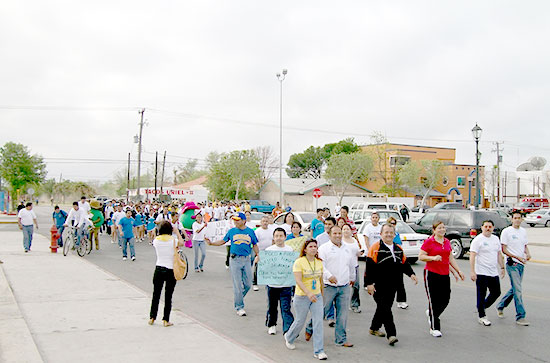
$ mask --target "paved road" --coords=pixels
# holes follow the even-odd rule
[[[513,307],[505,311],[506,319],[498,319],[494,308],[489,309],[488,318],[494,323],[490,328],[478,325],[475,304],[475,285],[470,281],[453,283],[451,303],[442,317],[443,338],[438,339],[430,337],[424,312],[427,303],[423,285],[413,286],[410,280],[406,282],[408,300],[411,305],[408,310],[393,309],[400,340],[396,347],[388,347],[385,340],[368,335],[368,329],[374,310],[374,301],[362,290],[361,295],[363,312],[359,314],[350,313],[348,324],[348,339],[356,345],[352,349],[336,347],[333,342],[333,329],[325,326],[325,350],[331,360],[357,362],[365,360],[423,362],[436,358],[451,362],[463,362],[468,360],[537,362],[550,361],[550,346],[547,342],[550,331],[550,318],[546,311],[550,305],[550,285],[547,277],[550,272],[550,265],[530,264],[526,272],[524,283],[524,296],[531,327],[520,327],[515,324]],[[178,283],[174,296],[174,308],[185,312],[213,329],[278,362],[292,362],[298,359],[311,359],[312,345],[300,340],[295,351],[290,352],[285,348],[280,331],[276,336],[267,336],[265,325],[266,295],[264,288],[257,292],[251,291],[245,299],[248,317],[237,317],[233,309],[231,276],[224,266],[224,247],[208,247],[205,272],[199,274],[191,272],[186,280]],[[140,243],[136,245],[137,262],[121,261],[121,251],[116,244],[111,244],[106,236],[101,237],[101,249],[84,258],[149,293],[152,291],[152,274],[155,262],[154,251],[148,243]],[[49,229],[49,209],[43,210],[39,206],[37,210],[43,234]],[[469,271],[468,261],[462,259],[459,263],[463,271]],[[421,277],[423,265],[419,263],[414,266],[415,273]],[[501,284],[503,290],[510,288],[507,277]],[[186,250],[188,257],[192,260],[192,250]],[[14,228],[14,226],[0,226],[0,228]]]

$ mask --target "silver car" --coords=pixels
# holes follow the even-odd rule
[[[316,213],[312,212],[308,212],[290,211],[294,216],[294,220],[302,225],[302,232],[310,232],[310,227],[311,223],[316,217]],[[284,224],[284,219],[288,212],[286,212],[279,215],[274,221],[274,223],[280,225]]]
[[[376,211],[380,218],[380,224],[387,220],[390,216],[394,217],[397,221],[401,221],[402,217],[400,213],[396,211],[392,210],[375,210],[371,209],[369,210],[357,210],[352,213],[350,217],[354,221],[357,226],[361,224],[365,221],[370,222],[371,217],[372,213]]]
[[[527,215],[524,220],[526,224],[527,224],[531,227],[534,227],[536,225],[542,225],[546,227],[550,227],[550,209],[540,209]]]
[[[420,248],[425,240],[430,237],[429,235],[416,233],[408,224],[398,219],[396,227],[396,232],[399,233],[402,243],[402,247],[408,260],[411,264],[415,263],[418,259]],[[366,243],[363,235],[366,227],[371,221],[366,221],[362,223],[358,230],[358,237],[361,245],[361,249],[365,250],[365,254],[360,257],[366,257]]]

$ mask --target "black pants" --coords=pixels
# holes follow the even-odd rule
[[[424,279],[425,287],[428,298],[429,314],[429,318],[431,322],[431,329],[436,330],[440,330],[440,316],[446,308],[450,300],[450,280],[449,275],[441,275],[424,269]]]
[[[278,318],[278,305],[280,306],[283,325],[283,334],[287,332],[294,320],[291,310],[291,303],[293,295],[293,291],[292,287],[279,287],[281,288],[267,286],[268,308],[266,316],[266,326],[269,327],[276,326]]]
[[[370,330],[379,330],[384,325],[387,337],[396,336],[396,328],[393,320],[392,307],[396,293],[396,286],[392,287],[378,287],[374,294],[374,299],[377,305],[375,313],[371,323]]]
[[[396,301],[399,302],[407,302],[406,293],[404,282],[404,276],[402,273],[400,279],[399,284],[397,287],[397,294]]]
[[[488,308],[497,300],[501,293],[500,286],[499,277],[495,276],[477,275],[476,283],[477,291],[477,304],[478,314],[480,318],[486,316],[485,311]],[[489,290],[489,295],[486,297],[487,289]]]
[[[230,246],[226,246],[226,251],[227,251],[225,264],[228,268],[229,266],[230,250]]]
[[[175,280],[173,269],[169,269],[165,267],[156,266],[153,278],[153,282],[154,288],[151,306],[150,318],[156,319],[158,310],[159,303],[163,286],[166,281],[165,294],[165,302],[163,320],[169,321],[172,303],[172,297],[175,287],[177,281]]]

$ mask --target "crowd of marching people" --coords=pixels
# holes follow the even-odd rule
[[[111,243],[118,243],[125,261],[129,255],[132,262],[136,259],[134,242],[149,242],[155,249],[157,258],[153,281],[154,288],[149,323],[155,324],[161,292],[165,288],[163,324],[170,327],[171,298],[177,281],[174,277],[174,251],[185,246],[194,248],[194,272],[203,272],[207,245],[227,247],[226,267],[231,271],[234,297],[234,308],[238,316],[246,316],[245,298],[250,289],[258,290],[258,268],[261,251],[296,251],[286,243],[301,237],[303,241],[298,249],[299,255],[292,267],[295,284],[267,285],[266,325],[268,334],[277,335],[277,322],[280,311],[284,344],[293,351],[298,336],[302,334],[307,342],[313,340],[313,356],[324,361],[327,357],[323,339],[324,319],[334,330],[334,344],[348,348],[354,347],[346,329],[349,312],[361,313],[360,284],[374,299],[376,309],[368,331],[374,337],[385,337],[391,347],[399,341],[391,309],[396,301],[398,308],[407,309],[404,275],[417,284],[419,280],[404,254],[400,237],[395,228],[397,220],[390,218],[382,224],[374,211],[363,235],[358,235],[356,225],[348,216],[348,206],[338,207],[333,216],[328,208],[319,208],[307,234],[288,208],[282,224],[274,224],[274,218],[285,211],[278,205],[272,213],[262,216],[259,227],[250,223],[250,206],[247,202],[171,203],[146,202],[130,203],[110,201],[103,205],[96,200],[88,201],[83,197],[67,212],[55,207],[52,218],[60,232],[67,227],[74,228],[78,236],[91,232],[99,250],[98,234],[105,233],[112,235]],[[485,312],[500,297],[500,279],[508,273],[512,287],[496,306],[498,317],[504,317],[504,309],[514,300],[516,308],[516,324],[527,326],[521,288],[524,267],[530,257],[525,230],[521,226],[522,216],[517,212],[512,219],[512,226],[503,230],[500,238],[493,234],[494,223],[489,220],[483,222],[481,232],[471,243],[469,276],[476,284],[478,323],[484,326],[492,325]],[[466,278],[453,256],[449,240],[445,238],[446,228],[442,221],[434,221],[432,235],[423,243],[418,258],[426,263],[422,278],[427,298],[428,333],[437,338],[442,336],[441,317],[449,303],[451,289],[450,274],[458,281]],[[211,240],[206,233],[208,223],[230,219],[232,228],[219,240]],[[24,230],[37,221],[30,204],[20,214],[20,227]],[[366,259],[364,276],[359,276],[359,259],[363,255]],[[30,250],[30,242],[25,239],[25,251]],[[362,249],[359,239],[364,239],[366,249]],[[189,223],[184,216],[192,218]],[[64,243],[61,236],[58,243]]]

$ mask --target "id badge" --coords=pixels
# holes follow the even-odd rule
[[[312,283],[312,289],[315,290],[316,288],[316,284],[317,280],[313,280]]]

